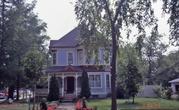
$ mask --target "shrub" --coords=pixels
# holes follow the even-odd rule
[[[87,72],[84,70],[82,73],[81,87],[81,91],[80,95],[81,99],[83,97],[89,98],[91,94],[90,92],[89,81]]]
[[[118,99],[122,99],[126,98],[125,95],[126,97],[126,92],[123,88],[125,87],[123,87],[119,85],[118,85],[116,89],[116,95]]]
[[[156,86],[153,90],[156,95],[158,98],[162,98],[163,94],[162,91],[162,87],[158,86]]]
[[[171,88],[167,88],[166,92],[165,90],[165,95],[167,99],[171,99],[172,91],[172,89]]]
[[[47,99],[49,101],[55,101],[59,100],[59,87],[58,82],[55,76],[52,76],[50,80],[50,84],[49,93]]]

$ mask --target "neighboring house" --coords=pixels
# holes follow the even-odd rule
[[[50,43],[49,49],[53,59],[53,66],[47,68],[46,72],[48,75],[48,83],[50,78],[50,77],[55,74],[59,82],[60,94],[60,96],[65,97],[71,95],[75,97],[76,97],[80,94],[81,88],[81,77],[83,69],[88,73],[90,89],[91,91],[91,96],[98,97],[105,97],[109,94],[111,93],[111,81],[110,68],[109,63],[107,64],[105,63],[104,56],[104,48],[102,47],[98,49],[99,51],[98,55],[99,57],[98,61],[99,61],[98,65],[94,64],[94,59],[90,59],[90,64],[87,64],[86,50],[84,49],[83,45],[79,45],[79,42],[80,32],[79,28],[75,28],[67,34],[60,39],[58,40],[51,40]]]
[[[174,94],[178,92],[179,94],[179,78],[175,79],[168,82],[172,85],[171,86],[172,90]]]

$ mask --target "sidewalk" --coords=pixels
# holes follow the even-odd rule
[[[74,104],[72,103],[61,103],[56,110],[75,110]]]

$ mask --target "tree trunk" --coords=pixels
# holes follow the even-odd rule
[[[111,86],[112,98],[111,96],[112,100],[112,105],[111,110],[117,110],[116,94],[116,56],[117,52],[116,54],[117,49],[116,40],[116,35],[114,23],[113,22],[111,26],[112,38],[112,55],[111,70],[111,80],[112,78],[111,82]]]
[[[134,104],[134,99],[135,97],[133,95],[133,99],[132,104]]]
[[[33,105],[32,110],[35,110],[35,105],[36,99],[35,101],[36,97],[35,95],[37,94],[35,94],[36,88],[36,84],[34,84],[33,89]]]
[[[16,91],[17,97],[16,95],[16,100],[19,100],[19,92],[20,84],[19,73],[17,73],[16,86]]]

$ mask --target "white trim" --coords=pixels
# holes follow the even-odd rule
[[[50,79],[51,77],[48,73],[48,92],[49,94],[50,84]]]
[[[78,92],[77,82],[78,84],[77,80],[78,82],[78,76],[76,72],[75,77],[75,93],[77,98],[78,94],[77,92]]]
[[[107,74],[104,73],[104,85],[105,93],[107,93],[106,88],[107,88],[106,81],[107,81],[106,78]]]
[[[62,81],[62,96],[64,96],[64,74],[62,72],[62,77],[61,75]]]

